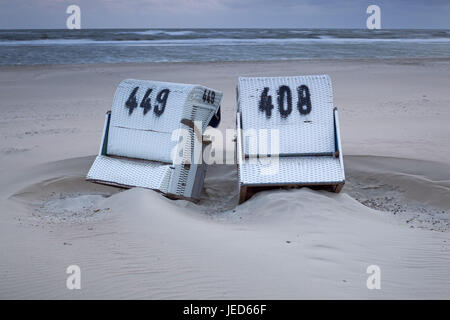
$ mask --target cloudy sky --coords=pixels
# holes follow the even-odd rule
[[[450,0],[382,0],[378,1],[354,0],[119,0],[0,0],[0,29],[13,28],[65,28],[67,16],[66,7],[75,3],[81,7],[81,28],[215,28],[249,27],[332,28],[365,28],[367,15],[365,10],[371,3],[381,6],[382,28],[443,28],[450,29]]]

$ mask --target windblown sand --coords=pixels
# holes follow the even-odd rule
[[[450,60],[350,60],[346,61],[306,61],[239,63],[196,63],[12,67],[0,67],[0,298],[76,299],[83,298],[218,298],[293,298],[351,298],[362,299],[401,298],[450,299]],[[234,128],[235,88],[238,76],[265,76],[315,74],[326,73],[332,77],[336,104],[339,108],[347,181],[341,194],[306,189],[264,191],[237,207],[236,165],[216,165],[209,167],[202,198],[198,204],[170,200],[155,191],[136,188],[127,190],[85,182],[84,178],[98,150],[106,111],[110,108],[117,83],[126,78],[148,79],[202,84],[224,91],[221,129]],[[74,264],[81,267],[81,290],[68,290],[66,268]],[[381,270],[381,290],[369,290],[366,285],[368,265],[378,265]]]

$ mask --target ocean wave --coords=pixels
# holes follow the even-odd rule
[[[163,35],[176,36],[180,36],[194,34],[197,32],[189,30],[171,31],[165,30],[149,29],[151,30],[141,31],[135,31],[117,32],[117,34],[127,34],[146,35]]]
[[[0,30],[0,65],[40,64],[152,62],[227,61],[254,61],[308,59],[386,58],[418,58],[423,57],[450,58],[450,30],[377,30],[333,29],[100,29],[64,30]]]
[[[318,38],[286,38],[282,39],[270,38],[250,38],[246,39],[226,38],[204,38],[182,39],[146,40],[104,40],[82,39],[48,39],[4,41],[0,41],[0,46],[40,46],[63,45],[126,45],[157,46],[171,46],[194,45],[249,45],[301,43],[366,43],[389,42],[426,43],[450,43],[450,38],[423,38],[419,39],[415,38],[393,38],[386,39],[362,38],[336,38],[325,36]]]

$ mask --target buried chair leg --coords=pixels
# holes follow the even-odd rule
[[[339,183],[341,184],[336,185],[334,189],[335,194],[336,193],[340,193],[344,185],[344,183]]]
[[[239,195],[239,204],[240,204],[246,201],[247,199],[247,187],[245,186],[240,186]]]

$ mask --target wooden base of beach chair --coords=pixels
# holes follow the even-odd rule
[[[243,203],[249,199],[258,192],[279,189],[287,190],[292,189],[297,189],[305,187],[315,190],[323,190],[336,193],[340,193],[345,183],[340,183],[338,184],[332,184],[334,185],[326,184],[321,185],[315,184],[298,184],[276,185],[249,186],[240,186],[239,195],[239,204]]]

